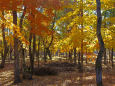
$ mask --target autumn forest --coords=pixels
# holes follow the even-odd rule
[[[115,86],[115,27],[115,0],[0,0],[0,86]]]

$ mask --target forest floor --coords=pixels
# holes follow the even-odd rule
[[[80,73],[77,67],[77,66],[72,67],[67,69],[67,66],[65,71],[65,67],[61,66],[52,66],[50,65],[51,68],[56,68],[60,70],[60,69],[63,71],[58,71],[58,75],[54,75],[50,76],[46,75],[47,76],[36,76],[34,75],[32,80],[24,80],[20,83],[16,85],[13,84],[13,64],[11,63],[7,63],[5,66],[5,68],[1,70],[0,68],[0,86],[96,86],[96,82],[95,65],[93,64],[88,64],[84,66],[84,70],[83,73]],[[115,86],[115,67],[113,68],[112,69],[110,65],[108,66],[103,65],[103,83],[104,85],[102,86]],[[45,64],[48,65],[50,64]]]

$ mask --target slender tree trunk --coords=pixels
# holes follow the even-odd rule
[[[114,66],[113,57],[113,49],[112,47],[111,53],[111,57],[112,67]]]
[[[81,31],[82,36],[84,34],[83,31],[83,27],[84,29],[83,24],[83,0],[80,0],[81,4],[80,15],[82,20],[81,23],[81,28],[82,26]],[[85,39],[81,38],[81,66],[82,68],[80,69],[83,69],[83,40]],[[82,70],[81,70],[82,72],[84,71]]]
[[[51,61],[52,59],[52,57],[50,49],[49,49],[53,42],[54,37],[53,34],[53,32],[51,36],[52,36],[51,38],[51,42],[50,42],[48,47],[45,48],[45,46],[44,47],[44,60],[46,63],[47,57],[48,54]],[[51,28],[52,32],[54,27],[56,17],[56,13],[55,11],[55,16],[54,16]],[[45,42],[44,44],[45,45]]]
[[[19,25],[21,30],[22,30],[22,26],[24,17],[26,12],[26,8],[25,6],[20,20],[20,25]]]
[[[83,41],[82,39],[81,48],[81,64],[83,64]]]
[[[13,49],[10,44],[10,48],[9,52],[10,56],[10,60],[13,60],[12,55]]]
[[[32,61],[31,63],[32,59],[32,51],[31,47],[32,41],[32,33],[30,31],[29,41],[30,45],[29,46],[29,52],[30,64],[30,69],[32,69]],[[31,80],[32,78],[32,74],[33,76],[32,71],[33,70],[30,70],[31,74]]]
[[[68,57],[68,55],[67,50],[66,52],[66,61]]]
[[[80,51],[78,54],[78,66],[80,63]]]
[[[19,83],[20,81],[20,76],[19,63],[19,58],[18,45],[18,39],[15,37],[14,38],[14,60],[15,58],[14,65],[14,83]],[[17,12],[15,11],[13,11],[13,24],[17,25]],[[14,34],[16,37],[16,32],[15,30]]]
[[[0,68],[4,68],[5,64],[5,60],[8,53],[8,49],[5,37],[5,27],[3,22],[2,27],[2,33],[3,41],[4,49],[2,55],[3,53],[2,57],[2,61],[0,65]],[[3,11],[3,15],[4,17],[4,13]]]
[[[25,58],[25,50],[26,49],[22,48],[22,59],[23,63],[22,61],[22,67],[23,79],[25,79],[25,75],[26,73],[25,68],[26,70]]]
[[[101,34],[101,24],[102,20],[101,11],[101,5],[100,0],[96,0],[97,6],[97,36],[100,48],[97,58],[96,63],[96,68],[95,66],[96,70],[96,78],[97,86],[103,86],[102,79],[102,59],[105,48],[104,49],[104,44]]]
[[[0,65],[0,68],[4,68],[5,64],[6,54],[6,46],[7,48],[6,44],[5,35],[4,29],[4,25],[2,25],[2,34],[3,38],[4,50],[2,52],[2,61]]]
[[[44,50],[44,56],[43,60],[44,58],[44,63],[48,62],[47,61],[47,55],[45,43],[45,40],[43,40]]]
[[[104,64],[108,63],[107,62],[106,50],[106,49],[105,47],[104,56]]]
[[[71,64],[72,61],[72,51],[70,49],[69,54],[69,60]]]
[[[49,46],[44,49],[46,49],[45,54],[46,52],[46,59],[48,54],[49,57],[51,61],[52,59],[51,53],[50,49],[49,49],[53,42],[53,33],[52,36],[51,41],[49,45]],[[51,29],[53,29],[54,25],[54,21],[53,24],[53,25]],[[45,59],[45,58],[44,57],[44,59]]]
[[[87,60],[87,55],[86,58],[86,65],[88,63]],[[86,56],[87,54],[87,48],[86,50]]]
[[[111,61],[111,50],[109,48],[109,64]]]
[[[49,57],[51,61],[52,59],[51,53],[48,46],[46,49],[45,47],[46,51],[46,57],[48,54]]]
[[[46,64],[47,60],[46,49],[44,46],[44,61]]]
[[[21,53],[20,57],[22,60],[22,65],[21,63],[22,66],[23,78],[25,78],[25,71],[26,67],[25,60],[25,53],[24,55],[25,52],[23,48],[23,43],[22,45],[21,41],[19,41],[20,45],[20,49]],[[21,32],[23,27],[22,24],[23,26],[23,20],[25,15],[26,9],[26,8],[25,6],[22,14],[22,15],[20,19],[20,25],[19,23],[20,29]]]
[[[39,69],[39,64],[40,60],[39,62],[40,54],[40,38],[39,36],[38,48],[37,56],[38,58],[38,67]]]
[[[37,36],[33,35],[33,49],[31,62],[31,71],[33,75],[34,67],[34,61],[36,49],[36,37]]]
[[[79,51],[78,56],[78,66],[79,72],[83,72],[83,71],[80,58],[81,54],[80,56],[81,53]]]
[[[76,48],[74,48],[74,64],[76,64]]]
[[[0,65],[0,68],[4,68],[5,64],[5,60],[8,52],[8,49],[5,38],[4,26],[2,29],[2,34],[3,38],[4,48],[2,57],[2,61]]]

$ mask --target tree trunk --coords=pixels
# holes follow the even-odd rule
[[[82,68],[80,68],[83,73],[83,41],[82,39],[81,48],[81,56],[80,61],[81,59],[81,65],[80,63],[81,67]],[[83,33],[83,32],[82,31],[82,33]]]
[[[104,51],[105,47],[104,49],[104,44],[101,34],[101,24],[102,20],[101,11],[101,5],[100,0],[96,0],[97,6],[97,36],[100,48],[97,58],[96,63],[96,68],[95,66],[96,70],[96,80],[97,86],[103,86],[102,79],[102,59]]]
[[[20,81],[20,76],[19,63],[19,58],[18,45],[18,39],[15,37],[14,38],[14,60],[15,58],[14,63],[14,83],[19,83]],[[13,24],[17,25],[17,12],[15,11],[13,11]],[[14,34],[16,37],[16,32],[15,30]]]
[[[25,60],[25,50],[23,48],[23,43],[22,45],[21,41],[19,41],[20,45],[21,54],[20,57],[22,60],[22,65],[21,63],[22,66],[23,78],[25,77],[25,71],[26,67]],[[22,31],[23,25],[22,27],[24,16],[25,16],[26,8],[25,6],[22,14],[22,15],[20,19],[20,25],[19,23],[20,29],[20,31]]]
[[[30,31],[29,41],[30,45],[29,46],[29,52],[30,64],[30,70],[31,69],[32,69],[32,51],[31,47],[32,39],[32,33]],[[33,75],[31,71],[31,70],[30,71],[31,73],[31,78],[32,80],[32,75]]]
[[[72,61],[72,51],[70,49],[69,54],[69,60],[71,64]]]
[[[46,48],[46,57],[48,55],[51,61],[52,59],[51,53],[49,49],[49,48],[50,47]]]
[[[80,64],[80,51],[78,54],[78,67]]]
[[[45,48],[45,43],[43,43],[44,45],[44,60],[46,63],[47,59],[47,55],[49,55],[50,60],[52,60],[52,58],[51,54],[50,49],[49,49],[53,42],[54,37],[53,33],[52,33],[51,37],[52,35],[51,40],[48,47]],[[55,23],[56,16],[56,12],[55,11],[55,16],[54,16],[51,28],[52,32],[53,30]]]
[[[13,49],[10,44],[10,48],[9,52],[10,58],[9,56],[10,60],[14,60],[13,59],[12,55]]]
[[[44,58],[43,59],[45,64],[47,61],[47,55],[45,43],[45,38],[43,41],[44,48],[44,52],[43,50],[44,54]]]
[[[0,68],[4,68],[5,64],[5,60],[8,52],[8,48],[6,43],[5,36],[4,28],[2,28],[3,41],[4,45],[4,49],[2,57],[2,61],[0,65]]]
[[[22,32],[22,28],[23,20],[26,12],[26,8],[25,6],[22,14],[22,15],[20,19],[20,25],[19,25]]]
[[[104,64],[108,63],[107,62],[106,50],[106,49],[105,47],[104,56]]]
[[[86,65],[88,63],[87,59],[87,55],[86,58]],[[86,56],[87,54],[87,48],[86,50]]]
[[[79,72],[83,72],[83,67],[82,66],[80,57],[81,55],[80,56],[81,53],[79,51],[78,56],[78,66]]]
[[[113,57],[113,49],[112,47],[111,53],[111,57],[112,67],[114,66]]]
[[[33,75],[34,67],[34,60],[36,49],[36,37],[37,36],[33,35],[33,49],[31,62],[31,71]]]
[[[39,36],[38,48],[37,56],[38,58],[38,67],[39,69],[39,64],[40,52],[40,38]]]
[[[109,48],[109,64],[111,61],[111,50]]]
[[[82,19],[81,24],[81,28],[82,26],[81,30],[81,34],[84,35],[83,30],[84,26],[83,28],[83,0],[80,0],[81,4],[80,15]],[[85,39],[81,38],[81,66],[83,69],[83,40]]]
[[[46,50],[45,46],[44,48],[44,60],[45,64],[47,61]]]
[[[66,61],[68,57],[68,55],[67,50],[66,52]]]
[[[3,54],[2,57],[2,61],[0,67],[0,68],[4,68],[5,64],[5,60],[8,52],[8,49],[7,44],[5,38],[5,27],[3,23],[2,26],[2,34],[3,40],[4,50],[2,54]],[[4,17],[4,13],[3,11],[3,15]]]
[[[25,50],[26,49],[22,48],[22,59],[23,63],[22,61],[22,67],[23,79],[25,79],[25,73],[26,75],[25,68],[26,70],[25,58]]]
[[[51,54],[50,49],[49,49],[53,42],[53,32],[52,35],[51,42],[50,42],[48,47],[45,48],[45,52],[46,56],[45,54],[46,58],[45,56],[44,59],[47,59],[47,54],[49,57],[51,61],[52,59],[52,58]],[[54,21],[53,24],[53,25],[51,29],[53,29],[54,25]]]
[[[76,48],[74,48],[74,64],[76,64]]]

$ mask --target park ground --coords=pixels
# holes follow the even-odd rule
[[[77,65],[72,66],[72,64],[65,62],[51,62],[53,63],[48,63],[44,65],[42,64],[39,66],[46,66],[52,68],[54,70],[58,71],[58,74],[56,75],[48,75],[40,76],[34,75],[32,80],[27,80],[27,79],[22,81],[21,83],[17,84],[13,84],[13,78],[14,74],[13,73],[14,69],[13,67],[13,63],[7,63],[5,66],[5,68],[0,70],[0,86],[96,86],[96,78],[95,69],[95,65],[91,63],[88,64],[84,64],[84,68],[83,73],[79,72],[79,70],[77,66]],[[104,65],[103,63],[103,82],[104,86],[115,86],[115,67],[112,68],[111,65]]]

